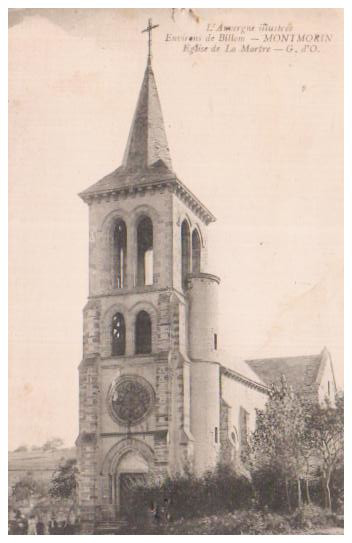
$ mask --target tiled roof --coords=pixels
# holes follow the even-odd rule
[[[172,169],[171,159],[165,130],[161,107],[150,59],[149,57],[136,109],[132,123],[126,148],[123,160],[124,167],[143,168],[148,167],[160,160],[164,163],[167,168]]]
[[[316,382],[318,376],[318,372],[323,360],[322,353],[317,355],[290,357],[260,359],[250,360],[246,361],[249,366],[260,378],[265,383],[269,386],[273,383],[278,382],[283,374],[289,385],[296,389],[312,385]]]
[[[244,360],[238,357],[234,357],[233,355],[230,355],[224,351],[223,358],[226,361],[223,365],[223,367],[235,372],[239,374],[248,380],[253,381],[261,385],[266,385],[265,381],[262,380]]]
[[[80,194],[83,197],[90,194],[103,193],[134,185],[138,183],[140,184],[152,182],[156,182],[176,179],[176,175],[160,160],[151,166],[142,170],[130,168],[122,166],[119,167],[85,190]]]

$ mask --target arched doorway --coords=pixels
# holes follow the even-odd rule
[[[112,520],[123,516],[126,511],[126,506],[128,503],[128,495],[132,487],[137,483],[145,481],[148,473],[154,470],[155,457],[152,449],[146,442],[133,438],[126,438],[112,446],[106,455],[103,462],[101,471],[102,481],[102,490],[101,503],[105,518]]]
[[[148,463],[146,461],[138,452],[132,451],[125,454],[117,466],[114,479],[115,479],[115,500],[116,512],[119,516],[123,516],[126,514],[129,504],[129,495],[134,486],[139,484],[145,482],[149,469]]]

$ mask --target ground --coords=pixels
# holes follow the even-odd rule
[[[210,516],[194,519],[181,519],[177,521],[157,524],[151,521],[140,526],[125,523],[121,523],[119,529],[102,530],[96,533],[133,534],[203,535],[268,535],[277,534],[316,535],[343,535],[345,529],[337,524],[343,524],[343,517],[328,516],[326,520],[318,519],[313,523],[309,521],[298,521],[296,515],[288,515],[259,511],[235,511],[237,512]]]

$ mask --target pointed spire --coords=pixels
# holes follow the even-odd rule
[[[170,169],[172,169],[171,159],[165,130],[161,108],[154,75],[151,64],[151,31],[153,27],[150,19],[147,30],[149,35],[148,59],[136,109],[132,123],[126,148],[123,160],[123,167],[130,169],[145,169],[150,167],[157,162],[161,161]]]

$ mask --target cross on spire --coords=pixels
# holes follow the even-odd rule
[[[153,25],[152,23],[152,19],[148,19],[148,27],[141,31],[143,32],[148,32],[148,61],[150,61],[152,56],[151,52],[152,40],[152,30],[158,27],[160,25]]]

